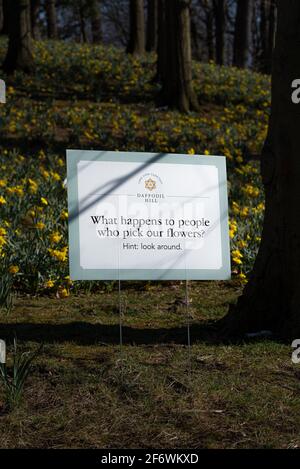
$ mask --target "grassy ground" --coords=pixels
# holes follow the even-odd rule
[[[151,448],[294,448],[300,445],[299,431],[300,417],[300,369],[290,363],[291,347],[271,340],[231,344],[218,341],[211,322],[221,317],[240,292],[237,284],[217,282],[191,282],[190,293],[192,303],[190,315],[192,346],[190,352],[187,347],[187,316],[184,302],[185,284],[176,282],[159,286],[155,283],[139,286],[124,283],[122,295],[124,348],[119,348],[119,321],[117,288],[92,295],[72,296],[63,301],[52,298],[18,298],[13,313],[7,316],[1,314],[0,337],[12,340],[14,333],[18,337],[21,350],[33,350],[42,342],[45,346],[34,364],[25,389],[24,397],[19,407],[9,412],[5,409],[3,389],[0,419],[0,448],[18,447]]]

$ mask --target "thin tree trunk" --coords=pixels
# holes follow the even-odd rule
[[[272,106],[268,134],[262,153],[262,176],[265,188],[266,204],[261,246],[249,281],[235,308],[231,308],[227,321],[232,331],[241,333],[268,329],[284,336],[300,337],[300,278],[299,274],[300,256],[300,187],[299,130],[300,122],[299,105],[293,104],[291,98],[291,82],[300,76],[300,58],[297,46],[300,42],[300,0],[278,0],[278,25],[273,62],[272,81]]]
[[[9,36],[9,41],[7,54],[2,67],[7,74],[11,74],[16,70],[21,70],[27,73],[31,72],[34,68],[34,64],[32,50],[31,28],[30,23],[30,0],[16,0],[15,4],[11,8],[11,18]]]
[[[243,68],[247,67],[249,59],[250,51],[251,35],[252,15],[253,11],[252,4],[252,0],[238,0],[237,6],[237,10],[235,26],[234,45],[234,55],[233,64],[238,67]]]
[[[11,2],[8,0],[1,0],[2,4],[3,18],[3,22],[2,29],[1,33],[4,35],[9,35],[9,31],[11,22],[13,21],[12,10],[13,10]]]
[[[265,68],[266,73],[271,73],[272,65],[272,57],[274,49],[275,43],[276,24],[277,22],[277,9],[275,0],[271,0],[270,6],[269,17],[268,46],[267,48],[268,52],[266,60],[266,70]]]
[[[226,17],[226,13],[225,0],[214,0],[214,10],[216,29],[216,63],[220,65],[224,65],[225,61],[225,37]]]
[[[146,51],[149,52],[155,51],[157,50],[158,42],[157,38],[158,36],[158,0],[148,0],[148,6],[147,11],[148,9],[147,22],[147,30],[146,47]]]
[[[88,42],[87,41],[86,26],[85,17],[85,7],[83,2],[81,1],[80,0],[79,9],[79,17],[80,23],[81,41],[84,43]]]
[[[130,0],[130,36],[128,45],[127,49],[127,53],[136,54],[143,54],[145,51],[145,31],[144,8],[144,0]]]
[[[157,77],[158,81],[163,82],[167,79],[167,42],[166,19],[166,0],[158,0],[158,45],[157,52],[158,50],[157,65]]]
[[[211,11],[207,13],[206,20],[206,40],[207,44],[208,56],[209,61],[213,61],[215,59],[214,42],[214,38],[213,29],[214,23],[213,12]]]
[[[201,59],[201,54],[199,40],[197,24],[193,19],[192,17],[191,19],[191,31],[192,45],[192,49],[193,55],[195,58],[195,59],[200,61]]]
[[[261,43],[261,70],[266,73],[271,73],[272,55],[274,47],[275,38],[276,20],[276,6],[274,0],[261,0],[261,21],[260,25]]]
[[[4,24],[4,17],[3,4],[3,0],[0,0],[0,33],[2,32]]]
[[[166,46],[164,58],[165,62],[163,65],[162,72],[158,74],[162,77],[162,91],[161,96],[164,104],[177,108],[183,112],[199,109],[197,98],[192,85],[192,64],[191,43],[190,20],[190,0],[165,0],[165,26],[164,24]]]
[[[46,0],[47,25],[48,37],[50,39],[57,39],[58,37],[57,19],[56,10],[56,0]]]
[[[101,18],[100,5],[98,0],[91,0],[91,8],[90,12],[91,18],[91,22],[92,40],[94,44],[97,44],[102,42],[102,27]]]
[[[35,39],[39,39],[40,37],[40,33],[39,28],[37,22],[37,18],[40,6],[40,0],[31,0],[31,33],[33,38]]]

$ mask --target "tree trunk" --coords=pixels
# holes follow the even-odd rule
[[[91,21],[92,41],[95,45],[102,42],[102,30],[101,15],[99,1],[97,0],[91,0],[91,9],[90,13]]]
[[[268,47],[267,49],[268,53],[266,59],[266,70],[265,68],[266,73],[271,73],[272,65],[272,57],[274,49],[275,43],[276,24],[277,22],[277,9],[275,0],[271,0],[270,6],[269,17],[269,21],[268,42]]]
[[[4,26],[4,17],[3,4],[3,0],[0,0],[0,32],[1,34]]]
[[[266,203],[264,224],[261,245],[249,282],[235,307],[231,309],[228,320],[233,332],[242,332],[269,329],[283,336],[300,337],[300,279],[299,273],[300,257],[300,185],[299,131],[300,121],[299,105],[293,104],[291,98],[291,84],[294,79],[300,77],[300,58],[297,46],[300,42],[300,0],[284,0],[278,0],[278,24],[273,62],[272,81],[272,106],[268,134],[262,153],[262,176],[265,189]]]
[[[181,112],[186,112],[199,109],[197,98],[192,85],[192,66],[191,43],[190,20],[190,0],[164,0],[165,7],[164,24],[161,25],[164,31],[164,60],[158,60],[163,69],[158,72],[162,82],[162,89],[161,96],[163,104],[178,108]]]
[[[212,10],[207,12],[206,17],[206,41],[207,45],[208,57],[209,61],[213,61],[215,59],[214,46],[214,36],[213,32],[214,26],[214,17],[213,12]]]
[[[130,0],[130,36],[128,45],[127,49],[127,53],[136,54],[143,54],[145,51],[145,31],[144,8],[144,0]]]
[[[238,67],[243,68],[247,67],[249,59],[250,46],[251,42],[251,35],[252,15],[253,9],[251,0],[238,0],[237,6],[237,10],[235,26],[234,43],[234,53],[233,64]]]
[[[163,82],[167,79],[167,42],[166,21],[166,0],[158,0],[158,45],[157,49],[158,53],[157,62],[157,77],[158,81]]]
[[[272,57],[274,46],[275,37],[276,21],[276,9],[275,0],[261,0],[261,21],[260,25],[261,43],[261,70],[265,73],[271,73]]]
[[[148,4],[147,27],[146,50],[148,52],[156,51],[158,46],[157,42],[158,28],[158,0],[148,0]]]
[[[30,0],[16,0],[14,5],[11,8],[11,18],[9,34],[9,41],[7,54],[2,67],[5,73],[10,74],[17,70],[21,70],[27,73],[31,72],[34,68],[34,64],[32,50],[32,45],[30,20]]]
[[[2,27],[1,34],[5,35],[9,35],[9,31],[10,25],[13,20],[12,12],[13,8],[11,8],[11,4],[9,0],[1,0],[2,6],[3,18],[3,22]]]
[[[40,34],[39,27],[37,23],[38,14],[40,7],[40,0],[31,0],[31,32],[32,36],[34,39],[38,39],[40,38]]]
[[[225,37],[226,17],[226,13],[225,0],[214,0],[213,4],[214,6],[214,10],[216,30],[216,63],[219,65],[224,65],[225,61]]]
[[[86,27],[85,14],[85,6],[83,1],[80,1],[79,6],[79,16],[80,26],[81,38],[81,42],[86,43],[87,41]]]
[[[47,22],[47,26],[48,38],[51,39],[57,39],[58,37],[57,19],[56,10],[56,0],[46,0],[46,6]]]

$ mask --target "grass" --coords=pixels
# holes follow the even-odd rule
[[[11,341],[15,331],[24,350],[35,350],[39,343],[44,342],[44,347],[32,367],[20,406],[8,413],[3,406],[0,415],[0,446],[4,448],[66,448],[294,448],[300,445],[298,429],[300,422],[300,369],[291,363],[291,347],[274,341],[244,342],[236,344],[219,342],[209,330],[210,322],[221,317],[238,294],[240,287],[235,282],[192,282],[189,288],[192,300],[191,317],[192,344],[190,355],[187,346],[186,313],[179,301],[184,298],[184,285],[177,282],[169,282],[163,285],[146,284],[136,292],[132,283],[123,284],[123,299],[127,305],[124,315],[124,344],[121,351],[118,344],[119,318],[117,309],[118,299],[117,289],[88,296],[70,297],[63,301],[52,298],[18,297],[13,313],[1,317],[0,336]]]

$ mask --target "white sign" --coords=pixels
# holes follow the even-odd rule
[[[70,261],[70,275],[74,279],[228,279],[230,275],[230,263],[227,206],[227,189],[225,157],[132,153],[72,151],[67,152],[68,170]]]

